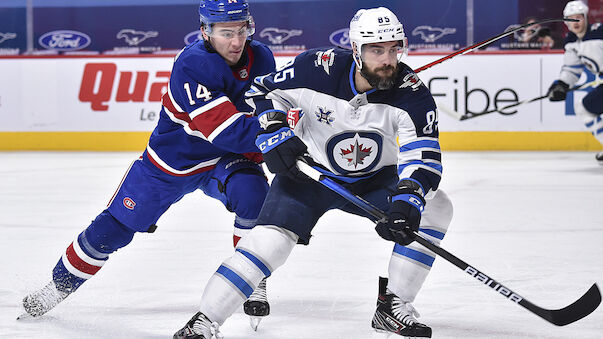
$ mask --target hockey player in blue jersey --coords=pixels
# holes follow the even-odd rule
[[[174,338],[218,338],[220,326],[252,292],[261,281],[284,263],[296,243],[308,244],[315,224],[326,211],[336,209],[373,219],[366,213],[324,186],[304,176],[296,166],[296,160],[302,156],[313,166],[374,205],[388,212],[388,221],[380,221],[375,228],[380,236],[395,243],[388,269],[389,278],[380,278],[378,304],[371,325],[377,331],[411,337],[431,337],[431,328],[417,321],[418,314],[412,304],[434,261],[435,254],[413,241],[415,230],[437,245],[443,239],[452,217],[452,205],[444,192],[438,190],[442,169],[436,105],[429,91],[409,66],[400,61],[407,44],[402,25],[390,10],[380,7],[358,11],[351,21],[349,34],[353,51],[335,48],[309,50],[296,57],[294,61],[272,74],[256,78],[248,96],[254,103],[263,129],[255,140],[270,171],[276,174],[255,227],[238,245],[234,255],[223,262],[204,289],[199,312],[180,330],[175,333]]]
[[[267,180],[260,165],[261,156],[255,144],[255,138],[260,128],[258,118],[253,116],[251,107],[246,104],[244,96],[254,77],[272,72],[275,68],[274,58],[267,46],[250,39],[255,30],[247,0],[201,0],[199,9],[203,39],[187,46],[176,56],[167,92],[163,97],[160,118],[141,157],[133,162],[107,207],[68,247],[52,271],[52,279],[45,287],[26,296],[23,301],[26,314],[36,317],[46,313],[98,272],[112,253],[130,243],[136,232],[153,232],[161,215],[186,194],[200,190],[210,197],[220,200],[228,210],[235,213],[234,244],[254,226],[268,189]],[[245,304],[245,312],[253,316],[263,316],[269,313],[264,282]],[[203,225],[203,227],[218,227],[218,225]]]
[[[564,61],[559,78],[550,87],[548,92],[550,101],[565,101],[568,90],[579,80],[584,66],[600,80],[603,76],[603,26],[599,23],[588,25],[588,6],[581,1],[569,1],[563,11],[564,17],[579,20],[578,22],[566,22],[570,31],[564,41],[565,47]],[[599,84],[581,100],[577,100],[574,104],[575,114],[579,116],[598,141],[603,145],[603,86]],[[595,159],[603,166],[603,152],[598,152]]]

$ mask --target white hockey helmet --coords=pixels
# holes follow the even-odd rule
[[[564,17],[568,17],[572,15],[581,14],[583,14],[586,20],[589,9],[587,5],[584,2],[577,0],[574,1],[569,1],[566,5],[563,11],[563,15]]]
[[[349,37],[353,50],[353,56],[359,70],[363,67],[361,58],[362,46],[366,44],[393,41],[398,41],[403,50],[398,56],[398,61],[406,54],[408,45],[406,37],[404,33],[403,26],[399,21],[395,14],[385,7],[379,7],[370,9],[362,9],[358,10],[350,22]]]

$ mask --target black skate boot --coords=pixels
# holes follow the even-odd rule
[[[243,306],[245,314],[250,315],[250,326],[256,331],[262,318],[270,314],[270,306],[267,299],[266,284],[266,277],[258,284],[258,286],[251,295],[245,302]]]
[[[430,327],[418,322],[415,318],[420,316],[410,303],[402,301],[399,297],[387,290],[388,278],[379,277],[379,292],[377,306],[372,322],[372,327],[378,332],[392,333],[407,337],[431,338],[432,331]]]
[[[54,282],[50,281],[46,286],[39,290],[28,294],[23,300],[23,306],[26,313],[21,315],[16,319],[24,319],[30,317],[39,317],[52,309],[67,297],[69,293],[58,290]]]
[[[603,150],[602,152],[598,152],[595,157],[599,165],[603,166]]]
[[[202,312],[197,312],[185,326],[174,334],[173,339],[222,339],[223,335],[219,331],[219,324],[216,322],[211,322]]]

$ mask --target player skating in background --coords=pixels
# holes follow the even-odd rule
[[[261,281],[285,262],[296,243],[308,244],[315,224],[327,210],[338,209],[372,219],[369,215],[321,184],[304,177],[295,164],[298,157],[304,156],[313,166],[381,209],[388,211],[389,221],[379,223],[375,228],[381,237],[396,242],[389,264],[389,279],[380,278],[377,306],[371,326],[379,331],[414,337],[431,337],[431,328],[417,321],[418,314],[412,304],[431,268],[435,254],[413,242],[415,231],[437,244],[443,239],[452,217],[452,205],[444,192],[437,190],[441,177],[442,169],[436,105],[427,88],[410,68],[399,60],[407,46],[403,26],[390,10],[381,7],[357,12],[350,24],[350,39],[354,51],[339,49],[313,49],[298,55],[294,61],[273,74],[256,78],[248,96],[254,103],[263,128],[256,141],[270,170],[276,174],[255,228],[239,243],[234,255],[223,262],[204,289],[199,311],[173,338],[220,338],[219,327],[244,301]]]
[[[548,92],[550,101],[565,101],[568,90],[579,80],[584,66],[599,78],[603,77],[603,27],[600,23],[588,24],[588,7],[581,1],[569,1],[563,11],[563,17],[580,20],[576,22],[567,22],[569,32],[564,42],[565,47],[564,62],[558,79],[550,87]],[[603,145],[603,85],[598,85],[581,100],[575,101],[574,108],[577,116],[579,116],[598,141]],[[603,166],[603,152],[598,152],[595,159]]]
[[[246,0],[201,0],[199,9],[203,39],[187,46],[176,56],[167,92],[163,97],[160,118],[141,157],[131,165],[108,206],[68,247],[52,271],[52,279],[45,287],[26,296],[23,301],[26,314],[37,317],[49,311],[99,271],[112,253],[130,243],[136,232],[153,232],[158,219],[173,204],[189,193],[200,190],[210,197],[220,200],[228,210],[235,213],[234,244],[254,226],[268,189],[267,180],[259,164],[261,156],[255,144],[255,137],[260,128],[257,118],[248,113],[253,109],[245,103],[244,96],[254,77],[272,72],[275,68],[274,58],[267,46],[249,39],[254,32],[254,25]],[[269,313],[264,281],[254,296],[245,305],[245,312],[253,316],[263,316]],[[221,227],[218,225],[203,225],[203,227]]]

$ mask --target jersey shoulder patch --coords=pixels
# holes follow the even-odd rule
[[[318,76],[322,74],[329,76],[338,74],[346,69],[346,66],[349,62],[351,51],[340,48],[335,47],[331,48],[317,48],[306,51],[299,55],[295,59],[295,64],[306,71]]]
[[[428,111],[436,109],[436,104],[429,90],[414,71],[410,67],[403,63],[400,63],[401,69],[397,78],[395,87],[391,89],[396,93],[387,92],[383,93],[383,98],[390,101],[390,104],[411,113],[416,111],[422,114]]]
[[[584,40],[590,40],[603,39],[603,27],[600,23],[596,23],[592,25],[591,26],[589,32],[585,35]]]

